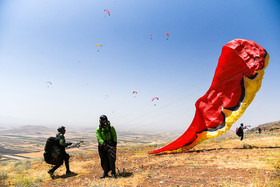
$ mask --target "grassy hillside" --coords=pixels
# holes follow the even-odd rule
[[[270,132],[276,133],[280,133],[280,121],[274,121],[276,122],[272,122],[260,125],[256,127],[249,130],[248,133],[259,133],[259,128],[260,128],[262,133],[272,133]]]
[[[34,160],[8,161],[0,163],[0,186],[10,185],[21,186],[107,186],[198,186],[202,185],[213,186],[279,186],[280,182],[280,138],[279,133],[264,133],[260,134],[247,134],[242,142],[237,136],[230,136],[206,141],[185,153],[177,154],[147,155],[147,150],[156,148],[152,146],[135,146],[119,148],[117,154],[117,165],[119,178],[115,179],[111,178],[99,179],[102,173],[99,157],[97,151],[89,151],[82,153],[71,153],[70,165],[71,169],[77,175],[69,177],[65,177],[65,167],[63,166],[55,172],[56,177],[53,181],[47,173],[50,166],[41,159]]]

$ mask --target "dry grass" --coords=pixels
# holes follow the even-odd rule
[[[33,160],[11,161],[0,164],[0,185],[21,186],[105,186],[190,186],[279,186],[280,182],[280,138],[279,134],[262,134],[262,136],[252,135],[246,135],[245,139],[241,141],[236,137],[220,138],[206,141],[187,152],[179,154],[147,155],[147,150],[154,148],[149,146],[138,146],[123,148],[119,149],[117,153],[117,161],[116,165],[118,169],[119,178],[115,179],[110,178],[98,179],[102,173],[98,153],[95,151],[73,154],[70,160],[70,168],[78,175],[66,178],[65,173],[64,165],[55,172],[56,179],[52,180],[47,173],[50,166],[41,159]]]

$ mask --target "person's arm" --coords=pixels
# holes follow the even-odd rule
[[[104,141],[101,136],[101,132],[100,128],[97,128],[96,130],[96,134],[97,142],[98,140],[99,144],[103,145],[101,144],[104,144]]]
[[[59,137],[59,142],[60,146],[65,147],[69,145],[69,144],[65,142],[65,139],[63,135],[61,134]]]
[[[112,125],[111,127],[111,132],[113,143],[114,145],[112,146],[116,147],[117,145],[117,134],[114,127]]]

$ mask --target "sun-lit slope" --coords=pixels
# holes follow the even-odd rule
[[[280,138],[279,134],[250,134],[245,136],[244,140],[240,141],[238,137],[232,136],[204,141],[195,148],[185,153],[179,154],[147,155],[146,151],[156,147],[146,146],[140,146],[120,148],[117,153],[117,161],[116,165],[118,169],[119,178],[115,179],[108,178],[101,180],[99,178],[102,173],[98,153],[96,152],[86,152],[72,155],[70,161],[71,170],[78,175],[66,178],[64,165],[55,172],[56,179],[52,180],[46,172],[51,167],[42,160],[25,160],[9,162],[1,162],[0,167],[0,184],[13,185],[19,185],[60,186],[142,186],[172,186],[201,185],[205,184],[214,185],[239,185],[246,186],[253,185],[257,186],[262,185],[267,185],[274,186],[279,183],[280,153]]]

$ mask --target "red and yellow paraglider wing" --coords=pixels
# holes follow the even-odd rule
[[[204,140],[218,137],[228,131],[231,127],[241,116],[243,114],[254,98],[261,86],[265,68],[267,67],[269,59],[269,55],[266,50],[253,41],[240,39],[237,39],[230,42],[223,47],[221,56],[220,57],[211,86],[204,96],[199,99],[196,103],[196,112],[193,120],[190,126],[184,134],[175,141],[164,147],[149,151],[149,154],[161,153],[163,152],[168,153],[181,152],[190,149],[199,143]]]

